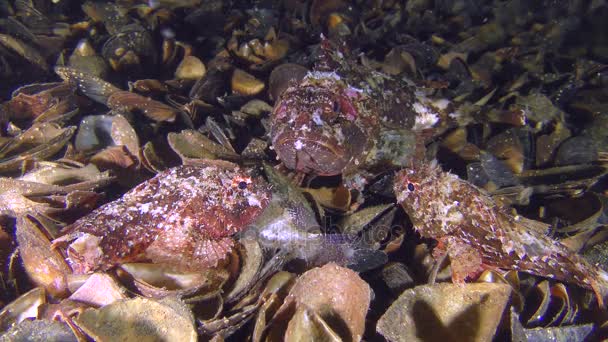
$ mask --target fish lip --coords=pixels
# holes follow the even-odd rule
[[[321,137],[313,137],[304,135],[300,136],[292,136],[285,133],[276,137],[274,144],[276,153],[286,166],[291,169],[308,173],[313,173],[320,176],[332,176],[340,174],[347,165],[349,160],[346,156],[345,148],[339,144],[334,139]],[[300,148],[295,147],[299,144],[303,146]],[[313,151],[315,156],[311,155]]]

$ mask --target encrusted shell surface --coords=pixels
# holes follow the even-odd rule
[[[268,204],[271,196],[267,184],[261,179],[253,179],[249,173],[234,165],[210,164],[206,165],[184,165],[167,170],[134,188],[119,199],[103,206],[77,221],[66,229],[66,235],[56,240],[55,243],[70,242],[67,252],[69,262],[75,273],[87,273],[98,270],[106,270],[115,265],[127,262],[147,261],[170,264],[182,269],[201,269],[213,267],[223,260],[234,245],[231,235],[238,232],[254,220]]]

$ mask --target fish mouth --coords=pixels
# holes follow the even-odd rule
[[[278,136],[275,140],[274,147],[277,154],[284,164],[291,169],[302,172],[315,174],[321,176],[331,176],[341,174],[346,166],[349,160],[346,156],[346,149],[333,139],[308,137],[304,136],[296,137]]]

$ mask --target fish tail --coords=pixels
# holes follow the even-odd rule
[[[363,272],[377,267],[385,263],[387,259],[387,255],[383,252],[364,245],[357,237],[341,234],[324,234],[315,248],[311,250],[307,258],[307,262],[312,265],[322,265],[331,262],[350,268],[358,272]]]

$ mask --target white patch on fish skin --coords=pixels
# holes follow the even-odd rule
[[[250,196],[247,196],[248,205],[253,206],[257,206],[261,208],[262,207],[262,203],[261,202],[257,197],[253,195],[248,195]]]
[[[296,140],[295,144],[294,142],[294,148],[297,150],[301,150],[304,146],[304,142],[303,144],[301,140]]]
[[[315,124],[319,126],[321,126],[325,123],[324,122],[320,117],[321,111],[322,110],[318,109],[314,111],[312,115],[312,119]]]
[[[412,129],[415,130],[422,130],[426,129],[431,128],[439,121],[439,115],[431,110],[430,108],[419,102],[416,102],[411,106],[418,115],[415,118],[415,123]]]
[[[304,79],[326,79],[328,78],[336,80],[341,80],[341,78],[338,74],[334,72],[314,71],[310,71],[305,75]]]

